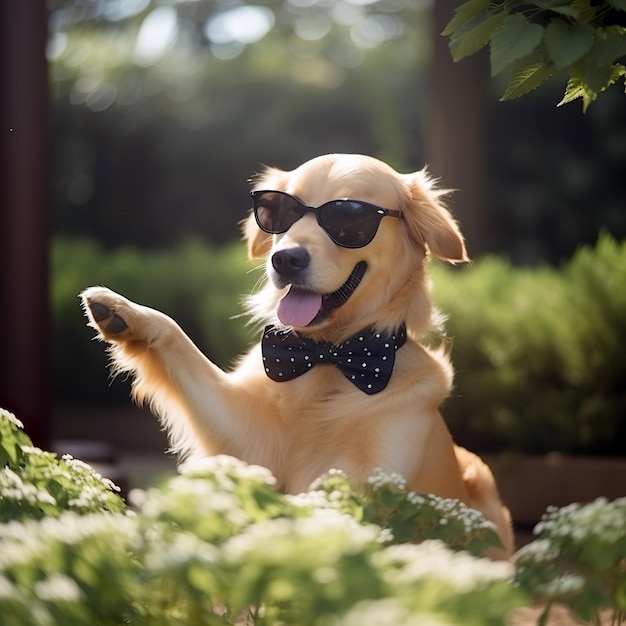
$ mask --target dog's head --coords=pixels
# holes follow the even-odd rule
[[[431,304],[423,267],[427,252],[451,263],[468,261],[462,234],[442,201],[443,192],[435,188],[432,179],[423,171],[403,175],[377,159],[361,155],[331,154],[312,159],[291,172],[268,168],[254,179],[253,187],[258,216],[251,214],[243,225],[250,258],[266,257],[267,286],[253,298],[252,307],[259,316],[268,319],[277,317],[281,323],[313,337],[335,341],[368,325],[387,330],[406,322],[410,331],[420,335],[431,326]],[[357,201],[352,203],[340,202],[346,199]],[[266,231],[281,231],[271,235]]]

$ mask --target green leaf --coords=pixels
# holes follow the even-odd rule
[[[601,7],[592,5],[592,0],[572,0],[571,5],[576,11],[578,16],[578,22],[583,23],[589,23],[596,19],[598,12]]]
[[[554,71],[554,67],[550,61],[546,58],[546,53],[542,46],[534,50],[531,54],[517,62],[516,62],[511,80],[500,100],[503,101],[513,99],[525,94],[536,88],[552,75]]]
[[[567,6],[552,7],[549,9],[553,12],[570,17],[576,18],[577,19],[579,15],[578,11],[574,7],[565,5]]]
[[[32,442],[22,429],[22,425],[13,414],[0,408],[0,468],[6,465],[16,470],[24,455],[22,450],[22,446],[32,446]]]
[[[613,84],[621,77],[626,75],[626,67],[620,64],[615,65],[594,73],[590,73],[588,63],[580,65],[573,69],[569,79],[564,97],[557,106],[561,106],[579,98],[583,99],[583,112],[585,112],[590,104],[594,101],[600,93]]]
[[[594,44],[590,54],[590,59],[592,64],[599,67],[612,64],[617,60],[626,55],[626,28],[618,26],[613,26],[602,29],[595,30],[596,35]]]
[[[502,23],[508,14],[503,11],[490,17],[487,13],[477,15],[468,22],[454,34],[450,41],[449,45],[454,61],[458,61],[477,52],[486,45],[493,33]]]
[[[545,41],[548,52],[557,69],[562,69],[570,66],[580,59],[591,50],[595,40],[593,28],[586,24],[575,24],[570,26],[568,23],[560,19],[553,19],[546,29]]]
[[[601,67],[594,67],[589,64],[585,64],[585,70],[583,74],[583,79],[590,89],[597,93],[603,91],[617,81],[623,74],[624,66],[620,64]]]
[[[441,34],[444,36],[449,36],[456,32],[463,25],[479,13],[488,8],[490,4],[490,0],[471,0],[465,2],[455,9],[455,15],[447,25]]]
[[[521,13],[506,17],[501,25],[493,34],[491,38],[490,49],[491,75],[496,76],[512,63],[530,54],[539,44],[543,38],[544,30],[542,26],[530,23]]]
[[[19,451],[20,451],[19,445],[15,439],[10,439],[7,437],[0,440],[0,468],[5,466],[14,467],[17,465]]]
[[[536,0],[534,4],[542,9],[563,15],[565,15],[576,18],[578,17],[578,10],[570,4],[570,0]]]
[[[614,8],[619,10],[626,11],[626,0],[607,0],[609,5],[610,5]]]

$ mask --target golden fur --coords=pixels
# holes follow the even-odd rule
[[[174,449],[184,455],[228,454],[269,468],[277,478],[279,488],[292,494],[305,490],[316,477],[335,467],[343,470],[352,478],[362,482],[377,468],[404,476],[411,490],[459,499],[482,512],[495,523],[505,549],[498,556],[508,558],[512,554],[513,540],[508,510],[501,504],[490,469],[475,455],[455,445],[437,408],[450,392],[453,372],[444,351],[425,348],[419,340],[434,327],[434,316],[424,266],[428,253],[451,263],[468,261],[461,232],[441,200],[443,194],[424,171],[403,175],[376,159],[359,155],[327,155],[311,160],[289,173],[270,167],[254,180],[254,188],[280,190],[298,197],[312,207],[337,198],[354,198],[403,212],[403,219],[383,218],[373,241],[366,248],[348,249],[335,245],[309,212],[282,235],[268,235],[259,229],[252,215],[243,226],[250,257],[267,257],[267,275],[272,275],[271,254],[290,247],[304,247],[311,257],[307,289],[329,294],[341,286],[358,261],[368,262],[364,278],[351,297],[320,323],[296,330],[315,339],[337,343],[369,326],[391,331],[405,321],[409,340],[397,352],[394,372],[387,388],[376,395],[365,395],[332,366],[320,365],[294,380],[278,383],[266,377],[258,345],[242,358],[233,372],[224,372],[203,356],[172,319],[157,311],[136,304],[103,287],[92,287],[82,293],[85,310],[101,339],[111,343],[115,370],[132,372],[135,399],[148,402],[168,430]],[[274,323],[277,304],[285,292],[269,280],[251,299],[251,310],[256,319]]]

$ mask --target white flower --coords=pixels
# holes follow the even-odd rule
[[[418,506],[426,503],[426,499],[425,497],[414,492],[409,492],[407,495],[407,499],[409,502],[415,506]]]
[[[145,557],[145,566],[150,570],[170,571],[174,568],[185,565],[191,562],[200,562],[203,567],[210,568],[215,566],[219,552],[217,548],[203,541],[193,534],[179,531],[170,539],[166,539],[157,532],[152,538],[150,548]]]
[[[542,520],[534,529],[535,534],[547,535],[557,542],[562,539],[580,544],[596,538],[609,545],[617,541],[624,535],[624,520],[626,516],[626,498],[619,498],[610,503],[604,498],[599,498],[594,501],[586,504],[574,503],[559,509],[552,507],[548,509]]]
[[[286,494],[285,497],[287,501],[294,506],[305,508],[330,508],[331,504],[328,499],[325,491],[319,490],[313,490],[294,495],[290,494]]]
[[[100,489],[94,486],[83,486],[80,491],[77,498],[69,499],[68,504],[70,507],[82,510],[88,510],[99,507],[101,503],[102,494]]]
[[[347,481],[348,477],[346,473],[342,470],[334,468],[332,468],[324,474],[313,481],[309,486],[308,491],[315,491],[319,490],[323,488],[325,482],[331,477],[339,477]]]
[[[34,593],[39,599],[50,602],[79,602],[82,598],[82,593],[79,587],[75,581],[67,576],[62,574],[56,574],[48,578],[34,583],[33,588]]]
[[[94,536],[99,537],[104,541],[133,544],[138,543],[138,534],[136,521],[134,517],[101,513],[82,515],[71,512],[65,512],[58,518],[47,517],[30,527],[26,524],[27,532],[37,533],[46,541],[51,540],[70,545],[78,545],[86,539]]]
[[[389,598],[378,600],[359,603],[346,614],[337,622],[339,626],[380,626],[384,625],[403,626],[454,626],[451,622],[440,616],[424,613],[417,613],[404,606],[396,599]]]
[[[392,531],[388,528],[381,528],[379,536],[377,541],[382,544],[388,544],[394,542],[394,536]]]
[[[80,474],[81,472],[90,475],[106,488],[113,491],[120,492],[121,490],[119,486],[118,486],[109,479],[102,476],[97,472],[87,463],[79,459],[73,457],[69,454],[64,454],[61,459],[71,468]],[[71,477],[76,482],[76,477],[74,473]],[[81,482],[85,481],[81,476]]]
[[[33,446],[26,446],[25,445],[21,446],[21,448],[24,453],[37,456],[44,456],[48,453],[45,452],[41,449],[37,447]]]
[[[405,478],[398,474],[393,472],[386,473],[380,468],[376,468],[371,476],[367,479],[367,483],[375,489],[379,489],[386,486],[394,487],[399,490],[406,490],[407,485]]]
[[[12,413],[4,409],[0,409],[0,418],[4,418],[18,428],[18,429],[23,430],[24,426],[22,422]]]
[[[547,584],[545,588],[545,592],[549,597],[562,596],[575,596],[581,592],[585,586],[585,579],[581,576],[571,574],[567,574],[556,579]]]
[[[545,563],[554,559],[558,554],[549,539],[538,539],[522,547],[516,554],[516,559],[518,562],[531,560],[540,563]]]
[[[56,501],[52,495],[47,491],[43,489],[39,489],[35,486],[28,483],[24,483],[19,475],[7,467],[0,469],[0,497],[4,499],[18,501],[24,501],[31,505],[45,504],[56,505]]]
[[[179,472],[183,475],[192,478],[217,477],[225,477],[229,474],[236,478],[250,478],[258,480],[263,483],[272,486],[276,483],[276,479],[268,469],[259,465],[249,464],[242,461],[234,457],[226,455],[215,455],[206,457],[194,458],[187,461],[179,466]]]
[[[7,600],[14,598],[17,592],[16,588],[7,578],[0,574],[0,600],[6,599]]]
[[[450,551],[442,542],[430,540],[417,545],[409,544],[389,546],[380,553],[374,556],[375,561],[383,568],[390,584],[410,585],[420,580],[434,578],[445,582],[458,591],[468,591],[487,582],[510,579],[515,574],[512,564],[505,562],[495,562],[485,559],[473,557],[466,553]]]
[[[283,559],[293,559],[293,555],[300,553],[307,547],[311,552],[308,558],[315,559],[320,563],[331,564],[343,554],[352,554],[363,550],[365,546],[376,544],[380,533],[380,528],[374,525],[360,525],[350,516],[342,514],[332,509],[319,509],[314,511],[311,516],[296,519],[278,518],[251,525],[238,535],[228,540],[224,547],[224,554],[229,561],[244,562],[254,558],[279,562]]]

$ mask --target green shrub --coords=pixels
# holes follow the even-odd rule
[[[251,291],[260,275],[248,262],[242,244],[217,249],[192,241],[168,251],[145,251],[127,248],[108,252],[89,240],[56,239],[52,247],[52,305],[55,394],[58,401],[67,403],[86,402],[128,402],[129,385],[118,379],[109,389],[106,383],[105,345],[88,341],[95,335],[86,325],[77,297],[82,290],[91,285],[104,285],[139,303],[159,309],[175,319],[206,355],[224,368],[249,345],[251,338],[245,319],[240,317],[242,298]]]
[[[66,454],[59,460],[56,455],[33,446],[28,436],[23,432],[21,423],[10,413],[0,408],[0,522],[25,519],[38,519],[44,517],[57,517],[67,510],[80,514],[104,511],[121,513],[125,510],[125,504],[116,492],[120,490],[112,483],[95,472],[86,464]]]
[[[447,317],[446,330],[453,346],[451,355],[456,372],[454,393],[444,406],[444,413],[458,439],[477,449],[537,453],[552,451],[623,454],[619,448],[626,410],[626,364],[622,352],[626,339],[626,245],[603,235],[594,249],[582,248],[561,270],[547,267],[531,269],[514,268],[504,259],[487,258],[459,271],[433,266],[434,301]]]
[[[321,480],[309,497],[289,498],[274,491],[274,478],[266,469],[247,465],[229,457],[219,456],[191,464],[160,487],[130,493],[135,513],[113,512],[103,490],[100,507],[94,502],[90,513],[80,516],[72,510],[43,517],[31,507],[0,527],[0,612],[3,626],[76,625],[258,624],[335,625],[393,623],[397,625],[449,624],[475,626],[503,625],[508,612],[525,598],[512,584],[510,564],[495,563],[450,550],[440,541],[429,540],[417,545],[402,544],[390,531],[370,522],[365,510],[370,507],[387,520],[399,504],[406,525],[419,518],[422,510],[430,523],[413,525],[418,539],[429,538],[432,529],[446,519],[457,534],[467,534],[487,545],[493,542],[491,526],[477,514],[460,516],[449,501],[412,498],[396,478],[377,475],[364,492],[356,490],[342,474],[336,472]],[[20,439],[19,447],[28,447],[16,419],[3,412],[0,447],[14,457],[15,440]],[[27,471],[34,486],[47,471],[40,463]],[[461,546],[467,540],[454,536],[449,543]],[[349,511],[358,512],[358,521]]]
[[[619,624],[626,620],[626,497],[610,502],[600,498],[593,502],[581,505],[576,503],[560,509],[550,508],[535,529],[538,539],[521,550],[517,556],[516,583],[547,604],[542,618],[545,622],[553,604],[558,603],[569,607],[572,612],[585,622],[600,624],[600,613],[604,610],[613,610],[612,624]]]
[[[626,341],[626,245],[603,235],[594,248],[582,248],[563,268],[516,268],[501,258],[488,257],[460,270],[432,265],[435,304],[449,317],[445,328],[453,346],[451,356],[456,371],[455,390],[442,409],[457,439],[470,447],[486,451],[514,451],[536,454],[554,450],[577,453],[623,454],[618,443],[623,440],[626,411],[626,362],[621,351]],[[226,368],[255,338],[242,316],[241,298],[252,290],[262,273],[251,269],[242,244],[216,250],[193,241],[169,251],[145,252],[130,250],[106,251],[87,241],[56,240],[53,247],[53,275],[52,286],[55,386],[57,402],[129,402],[129,384],[121,379],[107,387],[105,345],[89,341],[94,332],[86,326],[76,296],[87,285],[104,284],[134,300],[159,309],[173,317],[209,357]]]
[[[482,515],[457,500],[440,498],[431,494],[419,494],[407,492],[405,479],[396,474],[389,474],[376,470],[363,487],[358,488],[340,471],[332,469],[329,474],[318,479],[304,495],[296,496],[295,500],[305,505],[309,502],[317,509],[330,508],[349,515],[362,523],[379,525],[388,531],[390,541],[397,543],[438,539],[454,550],[465,550],[476,556],[483,555],[489,547],[502,547],[493,524],[484,519]]]
[[[561,603],[582,619],[598,622],[600,610],[611,609],[615,625],[623,622],[626,609],[626,499],[550,509],[536,529],[539,538],[516,555],[517,572],[507,563],[496,563],[448,549],[492,544],[488,522],[449,501],[407,493],[400,478],[376,473],[364,488],[358,489],[337,471],[319,479],[310,492],[292,498],[275,492],[274,479],[267,469],[244,464],[230,457],[218,456],[187,465],[180,475],[146,491],[131,491],[132,512],[111,505],[109,486],[91,472],[99,496],[90,497],[89,509],[49,508],[44,497],[39,511],[23,498],[24,509],[15,515],[15,498],[0,498],[0,613],[3,626],[142,626],[242,624],[309,626],[452,626],[505,626],[514,608],[533,602],[547,602],[544,619],[554,603]],[[31,455],[30,443],[14,416],[0,410],[0,452],[5,473],[10,465],[24,476],[21,490],[41,489],[60,464],[52,455]],[[410,528],[421,543],[406,544]],[[437,526],[452,529],[448,535],[438,534]],[[60,487],[74,494],[71,482]]]

